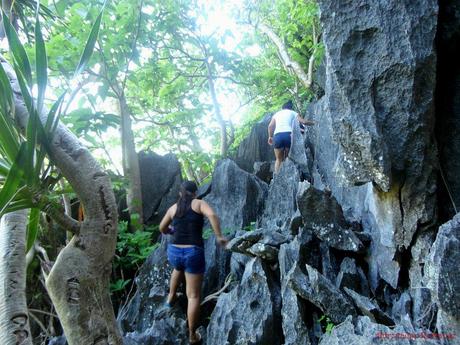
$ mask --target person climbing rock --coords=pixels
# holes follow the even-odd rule
[[[169,295],[166,303],[170,308],[177,298],[176,293],[185,273],[186,291],[188,302],[187,312],[189,331],[189,338],[190,344],[198,344],[201,340],[201,335],[196,331],[199,319],[201,286],[205,267],[204,245],[202,234],[204,220],[204,216],[208,218],[220,245],[225,247],[227,239],[222,236],[219,219],[209,204],[202,200],[196,199],[197,185],[191,181],[184,181],[181,186],[178,201],[168,209],[160,224],[160,231],[164,234],[170,234],[173,236],[172,243],[168,245],[167,253],[169,262],[174,269],[171,275]]]
[[[292,133],[294,121],[296,118],[301,124],[308,125],[315,125],[314,121],[304,119],[297,113],[293,109],[292,101],[287,101],[282,107],[282,109],[274,114],[268,126],[268,145],[274,145],[274,151],[276,160],[275,165],[275,173],[279,172],[281,164],[287,156],[291,147]]]

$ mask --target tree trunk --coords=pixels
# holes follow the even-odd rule
[[[115,252],[118,216],[114,195],[109,178],[89,152],[63,124],[60,122],[49,144],[49,155],[52,162],[57,166],[73,188],[85,208],[85,220],[81,224],[79,231],[59,254],[46,281],[47,289],[58,315],[69,345],[122,345],[123,343],[115,318],[109,294],[109,281],[111,270],[111,262]],[[6,62],[1,61],[7,72],[15,94],[15,119],[22,132],[26,128],[28,114],[21,96],[14,71]],[[44,112],[41,116],[42,123],[47,120]]]
[[[25,255],[26,227],[28,216],[28,209],[5,214],[0,221],[0,251],[1,255],[0,260],[0,343],[3,345],[32,345],[32,337],[30,329],[26,296],[26,264]]]
[[[207,58],[206,57],[205,61],[207,69],[207,79],[212,101],[213,103],[214,111],[216,119],[219,123],[221,135],[221,145],[220,152],[223,159],[227,156],[228,148],[227,128],[226,123],[222,116],[219,103],[218,102],[215,89],[214,81],[212,75],[212,70]]]
[[[138,223],[143,225],[143,210],[142,197],[141,182],[139,160],[135,147],[134,136],[132,129],[131,114],[123,92],[120,92],[118,99],[119,111],[121,119],[121,129],[122,155],[124,176],[128,179],[127,202],[129,212],[132,217],[136,213],[139,217]]]

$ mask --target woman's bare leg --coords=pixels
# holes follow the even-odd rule
[[[276,160],[275,163],[275,172],[276,174],[279,172],[282,161],[283,163],[284,157],[284,150],[283,148],[279,149],[276,149],[275,147],[274,151]]]
[[[176,293],[182,279],[183,279],[184,273],[183,271],[179,271],[175,269],[173,269],[173,271],[171,275],[170,284],[170,288],[167,300],[167,303],[171,304],[175,300],[176,296]]]
[[[188,306],[187,311],[189,330],[189,339],[191,343],[196,342],[197,340],[196,330],[199,320],[200,308],[201,286],[203,274],[193,274],[185,272],[186,286],[186,293],[188,300]]]

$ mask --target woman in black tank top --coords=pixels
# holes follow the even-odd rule
[[[228,241],[221,235],[219,220],[213,209],[204,201],[196,199],[197,185],[191,181],[185,181],[181,186],[179,198],[178,202],[170,207],[160,224],[160,231],[164,234],[170,234],[173,236],[172,243],[168,245],[168,259],[170,263],[174,268],[171,276],[170,285],[170,289],[166,305],[170,307],[176,298],[176,291],[185,274],[186,288],[186,293],[188,300],[188,306],[187,311],[189,331],[189,339],[191,344],[199,343],[201,339],[201,335],[195,331],[198,325],[199,317],[200,299],[201,285],[205,269],[204,246],[202,235],[204,220],[204,216],[208,218],[211,225],[215,233],[217,241],[220,245],[225,246]]]

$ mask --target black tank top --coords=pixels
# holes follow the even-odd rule
[[[204,246],[203,238],[202,237],[202,232],[204,223],[204,219],[203,215],[196,212],[190,207],[186,212],[183,217],[174,217],[172,224],[175,231],[173,235],[173,240],[172,244],[189,245],[194,245],[202,247]]]

